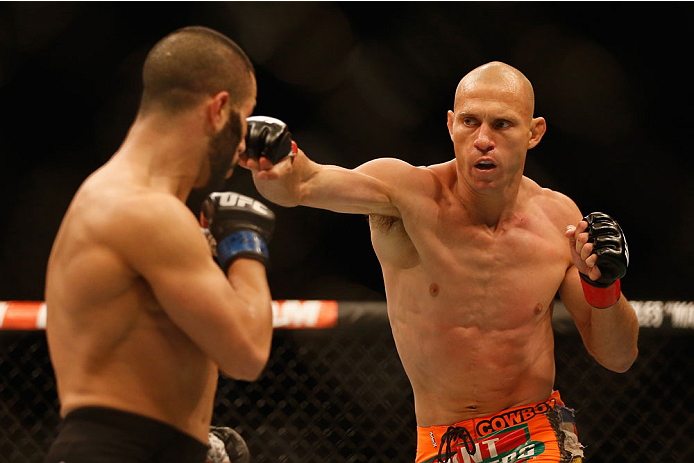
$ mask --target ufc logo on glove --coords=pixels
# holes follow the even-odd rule
[[[213,198],[217,197],[219,206],[223,207],[227,207],[250,208],[262,214],[266,215],[271,211],[262,203],[244,195],[232,192],[222,192],[220,193],[214,193],[210,196]]]

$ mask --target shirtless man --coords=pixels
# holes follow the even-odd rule
[[[185,202],[192,188],[213,188],[227,177],[245,148],[246,120],[256,104],[256,85],[253,67],[244,52],[224,35],[203,27],[189,27],[173,32],[157,43],[149,53],[143,67],[144,90],[138,114],[124,141],[113,157],[82,184],[69,206],[58,233],[48,262],[46,288],[48,345],[55,372],[63,421],[61,429],[47,456],[46,463],[204,462],[219,370],[233,378],[251,381],[259,376],[269,357],[272,332],[271,300],[264,264],[265,250],[244,249],[241,254],[229,250],[218,259],[224,273],[213,258],[208,241]],[[238,231],[256,230],[255,244],[270,237],[274,215],[258,203],[228,201],[238,194],[216,194],[206,201],[209,225],[218,242]]]
[[[587,224],[575,203],[563,194],[543,188],[522,174],[527,151],[538,144],[546,130],[545,119],[534,116],[534,92],[526,76],[505,63],[491,62],[472,71],[461,80],[447,122],[456,157],[449,162],[420,168],[394,158],[375,159],[352,170],[314,163],[300,150],[296,158],[272,163],[263,158],[241,157],[240,164],[252,170],[256,186],[265,198],[283,206],[305,205],[343,213],[369,214],[373,247],[382,266],[389,318],[399,355],[413,388],[418,433],[416,462],[515,462],[535,457],[534,462],[580,461],[582,454],[570,409],[564,407],[558,392],[553,390],[555,371],[551,317],[557,291],[577,326],[587,349],[603,367],[619,372],[627,371],[637,356],[638,321],[633,310],[619,289],[619,278],[625,272],[628,256],[621,228],[603,214],[588,218],[609,243],[588,242]],[[601,253],[612,253],[615,261],[601,260],[604,277],[595,262]]]

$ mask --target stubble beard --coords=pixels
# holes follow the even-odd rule
[[[232,109],[228,122],[221,131],[210,138],[208,153],[209,169],[209,177],[206,183],[199,189],[211,192],[221,190],[225,184],[227,173],[237,165],[238,161],[236,154],[237,149],[241,140],[241,122],[239,113]]]

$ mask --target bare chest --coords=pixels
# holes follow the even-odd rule
[[[462,213],[439,211],[434,215],[420,215],[416,221],[406,218],[385,231],[373,230],[372,238],[376,252],[383,265],[386,289],[391,288],[389,298],[398,300],[401,310],[420,309],[430,313],[441,311],[439,321],[456,326],[472,326],[496,320],[500,323],[514,325],[537,318],[538,314],[547,312],[570,264],[568,243],[562,230],[541,215],[520,215],[494,229],[471,224]]]

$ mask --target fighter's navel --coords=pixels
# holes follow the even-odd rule
[[[432,297],[436,297],[438,295],[439,291],[439,287],[437,283],[431,283],[429,287],[429,293]]]

